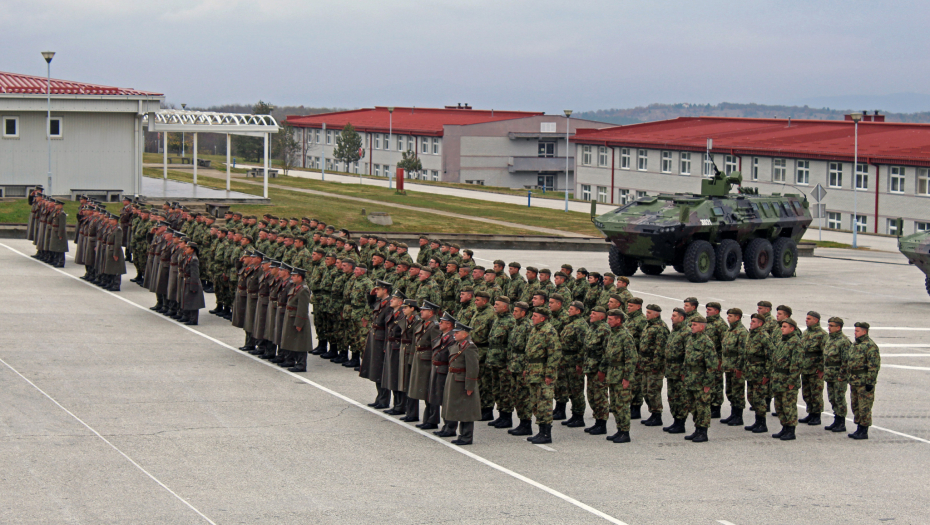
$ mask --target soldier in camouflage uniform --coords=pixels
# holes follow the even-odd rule
[[[691,334],[686,336],[684,361],[682,365],[682,380],[685,384],[688,397],[688,403],[695,425],[695,432],[684,439],[694,442],[704,442],[708,441],[707,432],[711,417],[710,408],[713,377],[719,366],[719,359],[714,345],[705,333],[708,320],[697,314],[693,314],[690,320],[691,328]]]
[[[505,291],[512,303],[514,303],[521,300],[526,284],[526,280],[519,272],[521,268],[521,263],[513,261],[508,265],[509,281]]]
[[[727,311],[727,319],[729,327],[723,337],[721,345],[722,351],[722,370],[725,375],[726,385],[726,396],[731,406],[731,413],[729,417],[720,421],[730,426],[743,426],[742,414],[745,407],[746,394],[745,389],[745,381],[740,370],[742,358],[745,354],[749,339],[749,332],[742,323],[742,309],[732,308]]]
[[[523,374],[530,386],[533,411],[540,429],[537,435],[526,439],[534,444],[546,444],[551,443],[552,406],[554,395],[554,389],[558,374],[558,370],[561,360],[561,346],[558,334],[548,321],[550,314],[548,308],[541,307],[534,309],[532,317],[533,326],[529,335],[526,348],[526,369]]]
[[[512,414],[514,409],[513,398],[513,386],[512,374],[507,369],[509,338],[517,323],[510,311],[510,301],[508,297],[500,296],[494,303],[495,318],[488,337],[489,347],[485,361],[485,366],[490,377],[490,390],[482,392],[482,398],[490,397],[497,406],[500,417],[487,424],[496,428],[511,428],[513,424]]]
[[[502,291],[503,295],[508,295],[508,290],[510,278],[505,272],[506,263],[502,260],[498,259],[493,262],[493,269],[495,273],[495,283]]]
[[[455,315],[457,319],[464,324],[470,324],[472,318],[475,313],[474,301],[474,290],[471,285],[461,287],[458,306]]]
[[[846,364],[851,392],[851,406],[854,416],[854,421],[857,425],[857,430],[847,436],[857,440],[868,439],[868,430],[872,422],[872,410],[877,382],[877,377],[880,370],[881,362],[879,349],[869,335],[870,324],[858,321],[855,325],[855,341],[849,348],[846,355]]]
[[[520,299],[522,302],[531,303],[534,295],[536,294],[539,289],[539,282],[537,278],[538,272],[537,268],[531,266],[526,268],[526,283],[523,288],[523,293]]]
[[[639,363],[637,369],[638,378],[636,382],[641,386],[642,393],[651,414],[649,418],[640,422],[647,426],[661,426],[663,409],[662,392],[665,369],[665,350],[667,346],[669,331],[668,327],[661,318],[661,307],[655,304],[651,304],[646,307],[646,326],[641,335],[639,345]]]
[[[615,443],[630,443],[630,412],[632,389],[632,384],[637,373],[639,358],[637,346],[629,332],[623,326],[625,315],[620,309],[608,310],[607,322],[611,329],[611,333],[605,351],[602,369],[599,373],[598,379],[604,378],[608,385],[612,412],[617,426],[617,433],[606,438]]]
[[[554,284],[551,279],[551,270],[547,268],[544,268],[539,271],[538,277],[539,285],[539,290],[545,291],[547,295],[551,295],[555,293],[556,288]]]
[[[492,303],[495,302],[498,297],[504,295],[503,291],[496,281],[496,273],[493,269],[485,271],[484,275],[485,287],[484,289],[490,294]]]
[[[354,271],[356,264],[354,260],[347,258],[337,259],[337,265],[340,269],[333,279],[332,284],[332,290],[330,298],[334,324],[334,331],[331,335],[330,343],[338,348],[338,354],[330,359],[330,363],[341,364],[348,360],[349,345],[347,321],[344,316],[344,307],[346,303],[346,290],[350,289],[349,284],[350,279],[354,278]]]
[[[596,307],[602,291],[601,284],[601,275],[597,272],[591,272],[588,276],[588,286],[583,301],[587,312],[592,312],[594,307]],[[606,307],[600,307],[604,309],[606,315]]]
[[[572,287],[573,293],[573,299],[576,301],[580,301],[584,304],[584,299],[589,287],[587,271],[583,266],[576,271],[576,278]]]
[[[615,293],[615,282],[616,276],[611,272],[605,272],[601,280],[602,286],[599,292],[596,304],[606,308],[611,295]]]
[[[783,440],[795,440],[795,428],[798,422],[797,413],[797,399],[802,348],[796,322],[789,317],[781,322],[782,330],[782,338],[775,346],[770,363],[771,392],[775,402],[775,408],[782,426],[782,430],[771,437]]]
[[[526,367],[525,351],[529,333],[533,325],[526,316],[529,310],[529,305],[522,302],[516,302],[513,307],[514,326],[508,338],[507,366],[505,370],[511,374],[513,404],[520,422],[516,428],[508,430],[508,434],[521,436],[526,435],[532,435],[532,403],[529,384],[524,374]]]
[[[643,300],[635,297],[628,301],[624,325],[627,331],[629,331],[638,352],[638,346],[647,325],[647,320],[642,312]],[[631,418],[636,420],[641,419],[641,407],[643,403],[643,385],[641,379],[641,375],[635,375],[631,380]],[[607,301],[608,306],[615,295],[613,292],[615,287],[611,286]]]
[[[564,297],[567,301],[571,302],[572,298],[572,291],[568,282],[570,278],[569,275],[559,270],[554,277],[555,293]]]
[[[374,284],[367,275],[367,266],[360,262],[354,269],[354,278],[347,283],[345,295],[346,301],[343,310],[343,317],[346,328],[346,340],[352,353],[352,358],[342,364],[343,366],[352,368],[360,366],[361,355],[364,351],[368,332],[368,326],[371,310],[369,306],[370,291],[374,288]]]
[[[828,396],[834,416],[833,424],[824,427],[825,429],[835,432],[846,432],[845,419],[847,414],[846,393],[848,389],[847,374],[845,366],[846,357],[852,342],[842,333],[844,322],[840,317],[831,317],[828,321],[829,336],[824,349],[824,378],[827,388]]]
[[[631,280],[625,276],[621,276],[616,279],[616,289],[615,293],[620,296],[623,311],[628,311],[628,303],[635,297],[628,288]]]
[[[321,320],[320,327],[323,331],[322,338],[325,342],[323,346],[327,350],[317,355],[323,359],[331,359],[338,356],[338,347],[335,337],[337,328],[333,305],[333,282],[341,271],[336,263],[338,257],[331,251],[325,255],[323,272],[321,278],[318,304],[320,308],[319,312]],[[317,315],[315,311],[315,320]]]
[[[722,306],[717,302],[710,302],[705,305],[707,324],[707,328],[704,333],[710,338],[714,345],[718,358],[718,370],[714,375],[714,383],[712,387],[711,406],[711,419],[721,418],[721,407],[723,403],[724,391],[724,387],[722,371],[721,367],[722,363],[722,345],[723,337],[729,329],[728,323],[721,318]]]
[[[489,305],[490,295],[485,291],[476,291],[474,301],[474,314],[469,317],[469,324],[472,328],[471,335],[472,342],[477,346],[479,361],[479,391],[488,394],[481,397],[481,421],[494,421],[493,412],[495,400],[493,394],[493,370],[485,364],[489,350],[489,335],[496,318],[495,310]]]
[[[229,310],[231,304],[228,300],[228,282],[225,276],[225,267],[226,251],[230,246],[225,229],[220,229],[217,235],[217,239],[213,245],[213,249],[209,257],[210,264],[209,269],[209,273],[213,279],[213,284],[216,303],[216,308],[208,312],[223,317]]]
[[[418,277],[419,280],[415,296],[414,296],[420,306],[426,301],[436,304],[441,304],[441,290],[432,274],[433,269],[428,264],[419,270]]]
[[[765,327],[766,319],[762,314],[754,313],[751,317],[749,335],[745,351],[740,360],[739,370],[746,381],[750,406],[755,414],[755,423],[743,428],[756,433],[764,433],[768,431],[766,421],[766,414],[768,410],[768,399],[770,399],[770,361],[775,349],[774,344]]]
[[[458,274],[458,264],[454,261],[446,264],[446,273],[442,288],[441,299],[441,305],[444,311],[452,313],[456,311],[460,293],[461,280]]]
[[[606,348],[611,331],[606,321],[607,312],[603,307],[595,306],[591,311],[589,316],[590,324],[585,339],[582,371],[587,379],[587,403],[591,406],[595,420],[594,426],[585,428],[585,432],[594,435],[601,435],[606,434],[606,423],[609,413],[608,388],[606,382],[606,377],[599,377]]]
[[[584,391],[584,374],[582,368],[584,357],[585,342],[588,331],[588,322],[584,315],[584,304],[575,300],[568,308],[568,316],[559,334],[562,348],[562,359],[558,375],[555,392],[556,406],[565,407],[567,402],[571,401],[572,416],[561,424],[572,428],[584,426],[584,416],[586,405]]]
[[[821,414],[824,408],[823,396],[824,382],[824,359],[823,352],[829,335],[820,325],[820,314],[814,311],[809,311],[805,319],[807,327],[801,338],[802,356],[800,365],[801,381],[801,394],[806,404],[807,416],[799,420],[799,423],[806,423],[812,426],[821,424]]]

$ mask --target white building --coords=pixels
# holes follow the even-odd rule
[[[46,188],[46,193],[67,198],[84,193],[108,200],[118,200],[122,194],[136,195],[141,189],[143,131],[141,121],[146,113],[158,110],[165,96],[157,93],[54,79],[50,82],[51,121],[46,135],[47,106],[46,77],[0,72],[0,195],[5,196],[25,196],[27,189],[39,184],[47,186],[50,141],[52,185]]]

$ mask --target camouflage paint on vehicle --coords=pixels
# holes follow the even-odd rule
[[[916,233],[899,239],[899,251],[908,258],[910,264],[916,265],[926,276],[925,283],[928,294],[930,294],[930,231]]]

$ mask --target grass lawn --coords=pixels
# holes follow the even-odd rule
[[[22,198],[11,202],[0,202],[0,224],[28,224],[29,216],[31,212],[31,206],[26,198]],[[80,202],[65,201],[64,210],[68,215],[68,224],[76,224],[76,217]],[[107,208],[116,214],[122,207],[122,203],[111,203]]]

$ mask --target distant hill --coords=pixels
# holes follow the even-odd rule
[[[579,118],[612,123],[622,125],[686,117],[712,116],[754,118],[784,118],[834,120],[842,120],[850,110],[840,110],[802,106],[722,103],[716,105],[679,103],[680,104],[651,104],[647,106],[628,109],[614,109],[580,112],[573,115]],[[930,122],[930,112],[920,112],[916,113],[884,113],[887,121],[922,123]]]

